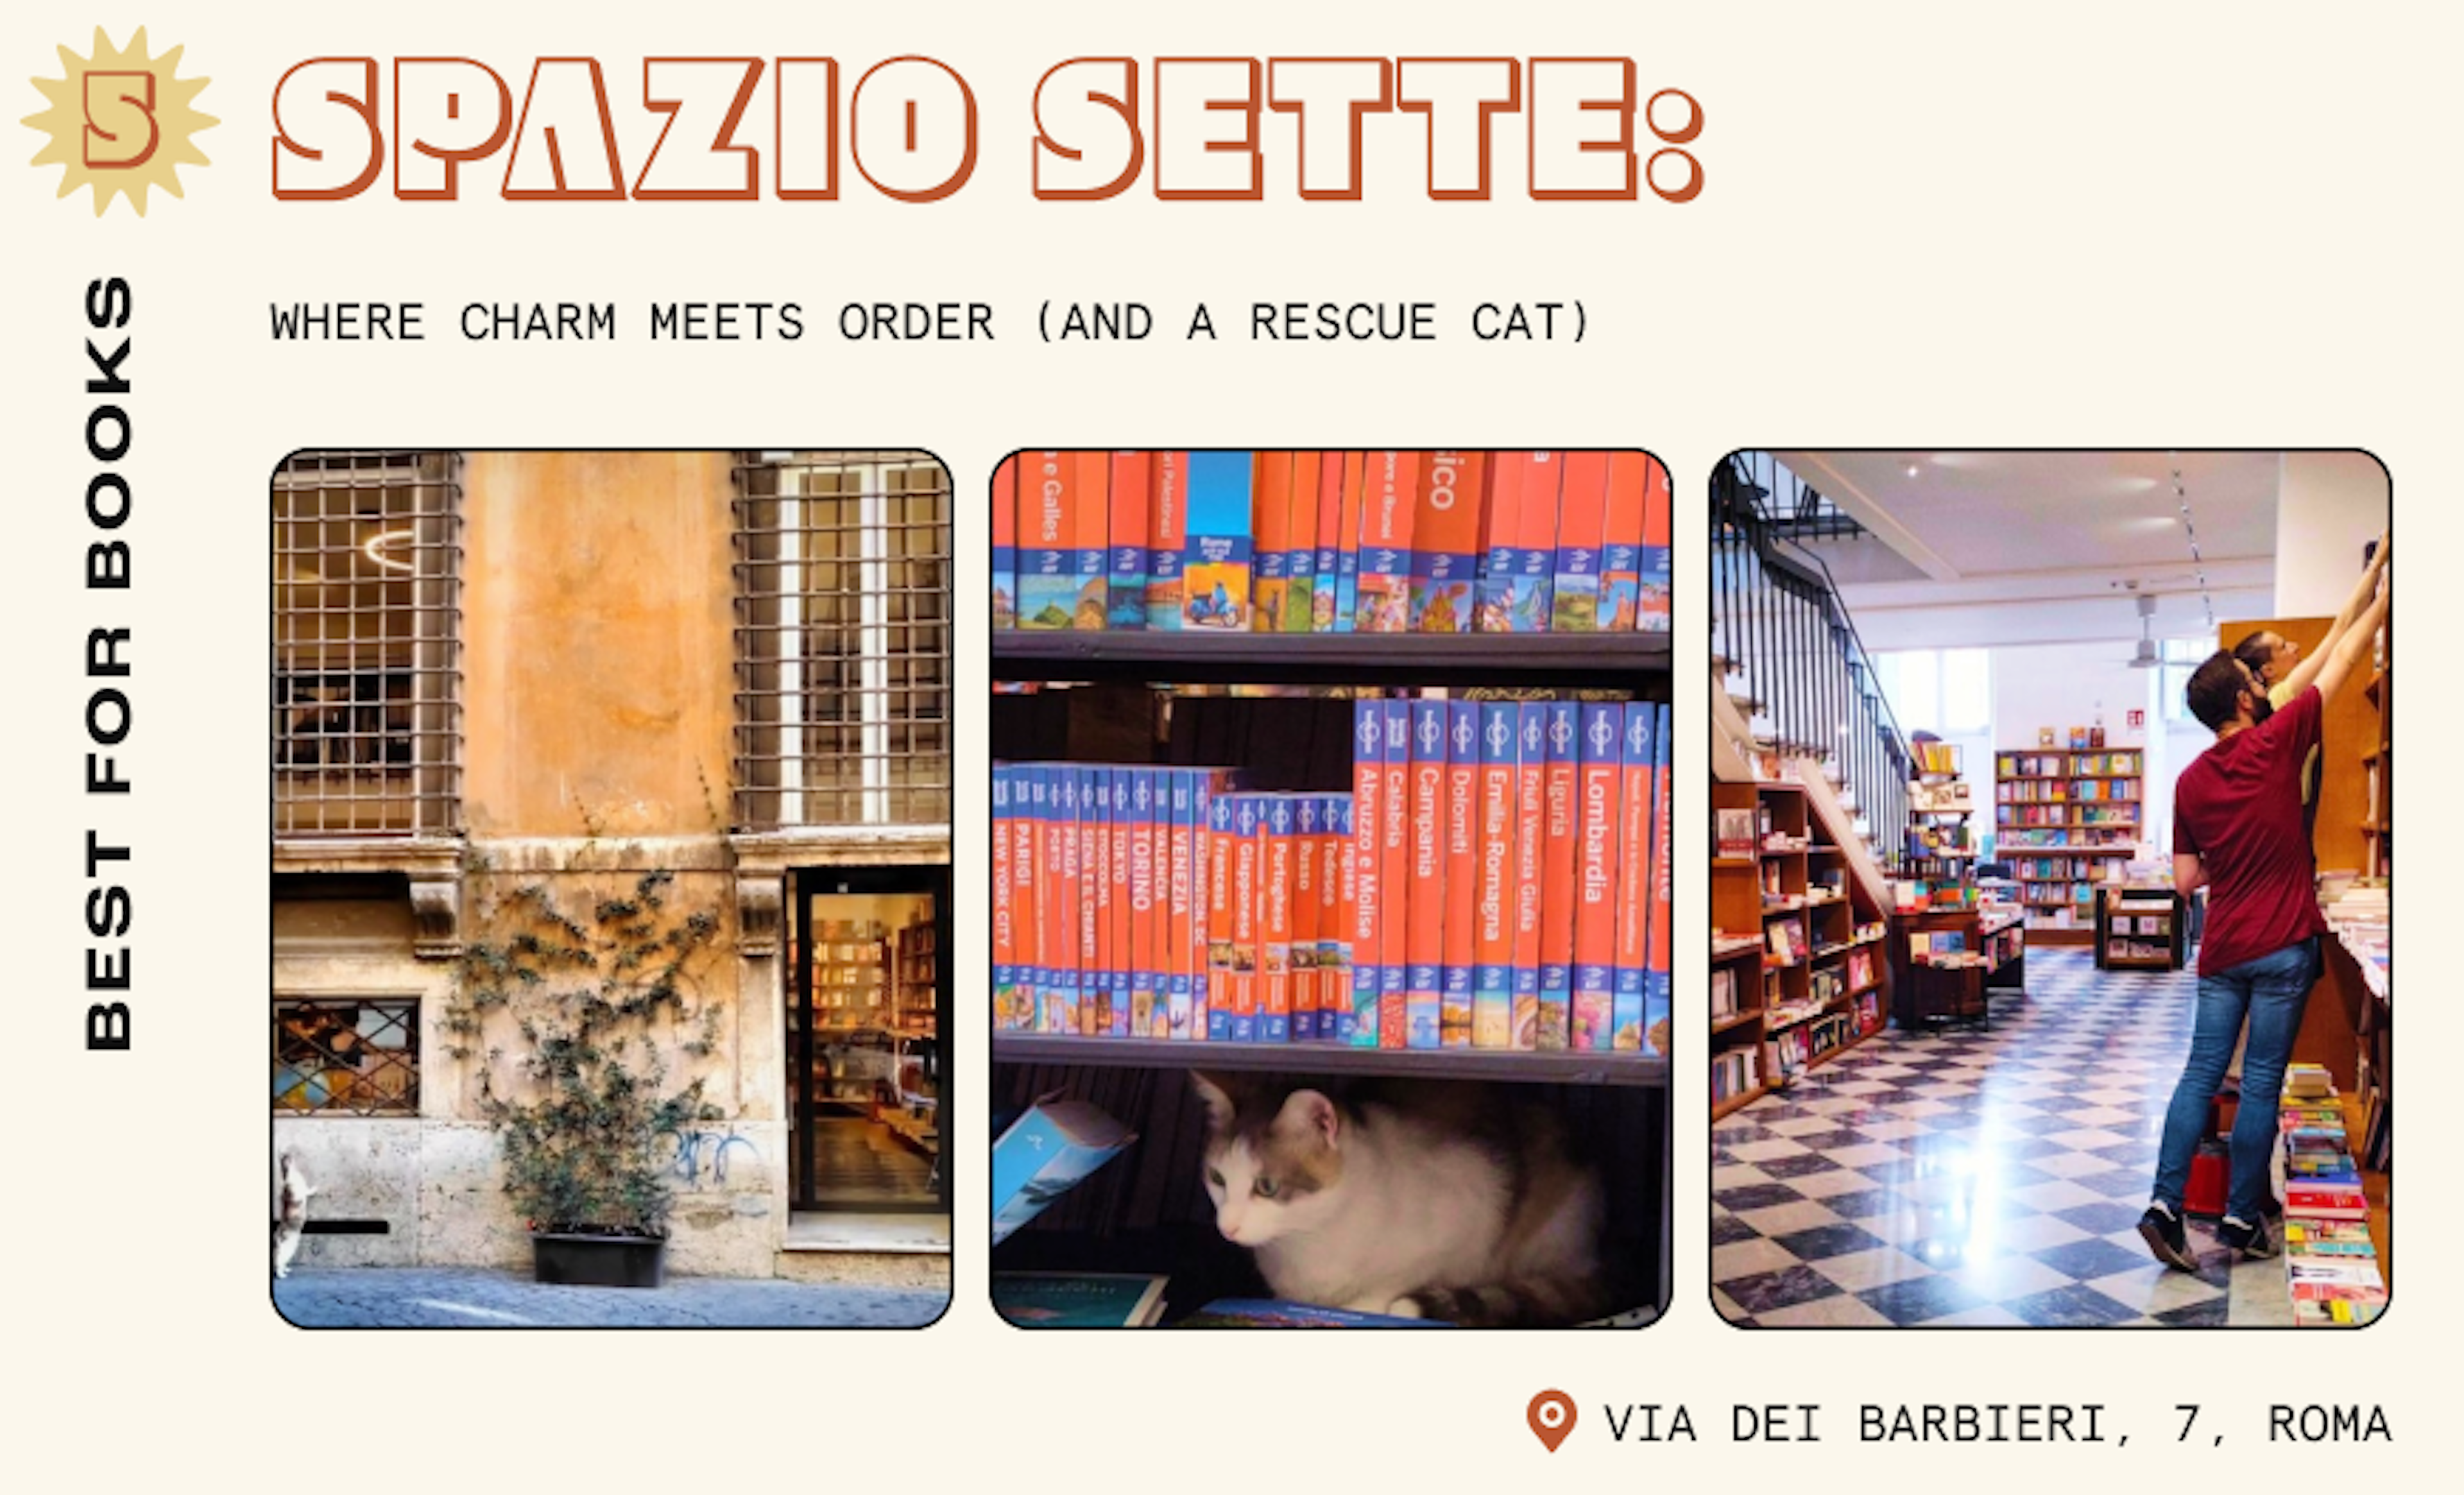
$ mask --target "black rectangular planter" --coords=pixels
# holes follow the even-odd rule
[[[654,1288],[663,1286],[665,1240],[649,1238],[550,1234],[533,1234],[536,1282],[545,1284],[621,1287]]]

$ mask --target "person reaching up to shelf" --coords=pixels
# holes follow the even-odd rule
[[[2137,1228],[2158,1260],[2179,1270],[2196,1271],[2181,1218],[2186,1187],[2208,1112],[2247,1019],[2248,1030],[2231,1154],[2231,1194],[2215,1239],[2243,1259],[2276,1254],[2267,1217],[2277,1212],[2268,1179],[2282,1080],[2310,987],[2320,973],[2319,937],[2326,928],[2316,899],[2315,858],[2304,812],[2303,781],[2318,750],[2323,706],[2345,685],[2383,624],[2392,586],[2370,601],[2332,648],[2321,650],[2301,690],[2270,713],[2265,682],[2234,652],[2221,650],[2195,670],[2186,688],[2187,705],[2217,738],[2185,769],[2175,784],[2173,846],[2176,886],[2185,896],[2205,887],[2209,894],[2208,923],[2199,954],[2197,1004],[2189,1054],[2167,1112],[2150,1203]],[[2386,556],[2383,545],[2368,580],[2374,588]]]
[[[2274,710],[2280,709],[2310,685],[2377,592],[2390,556],[2390,539],[2384,534],[2372,547],[2371,558],[2348,600],[2315,650],[2305,657],[2299,645],[2267,628],[2248,634],[2233,649],[2233,654],[2249,668],[2265,689],[2264,704],[2257,715],[2262,722]]]

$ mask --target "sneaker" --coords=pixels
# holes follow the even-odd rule
[[[2264,1218],[2256,1224],[2246,1224],[2229,1215],[2218,1224],[2216,1238],[2220,1243],[2245,1260],[2260,1260],[2276,1257],[2278,1248]]]
[[[2140,1219],[2137,1229],[2157,1260],[2168,1266],[2186,1272],[2195,1272],[2199,1264],[2188,1249],[2185,1228],[2178,1215],[2160,1204],[2151,1204]]]

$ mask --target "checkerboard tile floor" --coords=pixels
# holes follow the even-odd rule
[[[1716,1124],[1713,1138],[1712,1274],[1714,1305],[1729,1321],[1751,1326],[2288,1326],[2293,1322],[2280,1261],[2237,1262],[2193,1219],[2189,1239],[2201,1269],[2184,1274],[2155,1263],[2134,1228],[2149,1196],[2163,1114],[2188,1048],[2196,987],[2191,973],[2097,973],[2087,950],[2031,949],[2026,997],[1996,996],[1991,1028],[1882,1034]]]

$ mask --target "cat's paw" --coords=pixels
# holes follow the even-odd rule
[[[1388,1316],[1412,1319],[1424,1317],[1422,1308],[1417,1297],[1408,1295],[1394,1300],[1384,1310]]]

